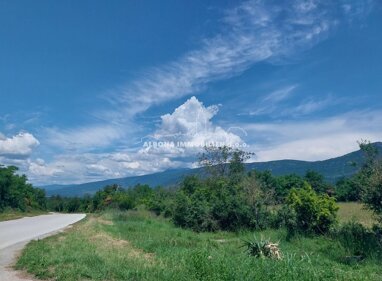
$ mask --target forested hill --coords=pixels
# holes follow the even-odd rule
[[[260,171],[269,170],[276,176],[294,173],[301,176],[305,174],[307,170],[313,170],[323,175],[328,182],[334,183],[338,178],[350,176],[356,172],[363,161],[363,154],[358,150],[343,156],[321,161],[315,161],[283,160],[263,162],[246,163],[247,170],[255,169]],[[42,187],[46,190],[47,195],[80,196],[87,194],[92,194],[106,185],[115,184],[125,187],[129,187],[138,184],[147,184],[151,186],[167,186],[176,185],[184,176],[192,174],[201,174],[201,169],[176,169],[148,175],[128,177],[73,185],[51,185]],[[378,148],[380,156],[382,154],[382,142],[373,143]]]

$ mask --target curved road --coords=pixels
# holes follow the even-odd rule
[[[86,214],[47,214],[49,215],[44,215],[32,217],[27,217],[20,219],[8,221],[0,222],[0,281],[19,281],[32,280],[18,275],[10,267],[14,261],[18,253],[29,241],[42,238],[51,235],[68,226],[85,218]]]

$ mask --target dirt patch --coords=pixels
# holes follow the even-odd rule
[[[104,232],[100,232],[95,229],[96,224],[103,224],[112,225],[114,222],[98,217],[90,217],[85,226],[87,228],[88,236],[89,241],[94,244],[98,247],[105,249],[111,249],[114,251],[121,251],[127,254],[131,258],[144,260],[150,264],[154,264],[154,254],[150,253],[146,253],[142,250],[135,247],[127,240],[121,239],[116,238],[109,234]]]
[[[98,218],[97,221],[102,224],[105,225],[113,225],[114,223],[112,221],[101,218]]]
[[[120,239],[116,239],[105,233],[98,233],[89,239],[93,242],[103,242],[101,243],[108,245],[106,246],[111,246],[116,247],[125,246],[129,244],[129,242],[125,240]]]
[[[129,241],[120,239],[117,239],[105,233],[98,233],[88,239],[93,243],[95,243],[98,245],[96,246],[101,245],[100,247],[109,249],[113,247],[113,250],[125,251],[129,257],[134,258],[143,259],[147,261],[153,262],[154,255],[151,253],[146,253],[140,249],[135,248]]]
[[[66,240],[66,237],[62,235],[58,237],[57,240],[58,242],[62,242],[62,241]]]

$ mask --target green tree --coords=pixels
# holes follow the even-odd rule
[[[299,176],[295,174],[291,174],[289,175],[281,176],[277,177],[276,181],[275,192],[278,202],[283,202],[288,194],[292,188],[302,188],[304,185],[304,179]]]
[[[181,184],[181,191],[182,189],[184,193],[190,195],[194,193],[196,189],[200,188],[202,184],[202,183],[198,176],[194,175],[185,176]]]
[[[323,193],[327,192],[330,187],[325,181],[324,178],[324,176],[317,172],[312,170],[308,170],[305,175],[304,179],[310,184],[315,191],[319,193]]]
[[[360,201],[361,199],[361,195],[362,191],[361,189],[362,185],[360,184],[359,179],[356,175],[351,178],[342,178],[337,181],[335,187],[336,197],[338,201]]]
[[[199,155],[199,165],[203,167],[209,176],[214,178],[230,176],[233,178],[243,174],[245,170],[244,163],[246,160],[250,158],[253,153],[247,152],[227,146],[215,147],[217,146],[204,146],[204,152]]]
[[[358,176],[361,180],[363,185],[363,189],[362,200],[367,207],[375,213],[382,224],[382,162],[380,158],[378,158],[378,150],[374,145],[369,142],[364,141],[360,143],[360,147],[363,153],[364,153],[365,161]]]
[[[28,211],[34,209],[46,209],[46,204],[45,193],[42,189],[34,188],[31,184],[27,182],[27,179],[25,175],[17,175],[18,168],[14,166],[7,167],[0,165],[0,211],[5,208],[9,208],[18,209],[22,211]]]

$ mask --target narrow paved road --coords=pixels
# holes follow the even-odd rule
[[[29,241],[45,237],[55,233],[60,230],[84,218],[87,215],[81,214],[51,214],[47,215],[43,215],[34,217],[28,217],[20,219],[2,222],[0,222],[0,281],[17,281],[32,280],[18,275],[11,268],[12,263],[13,265],[14,260],[19,252]]]

